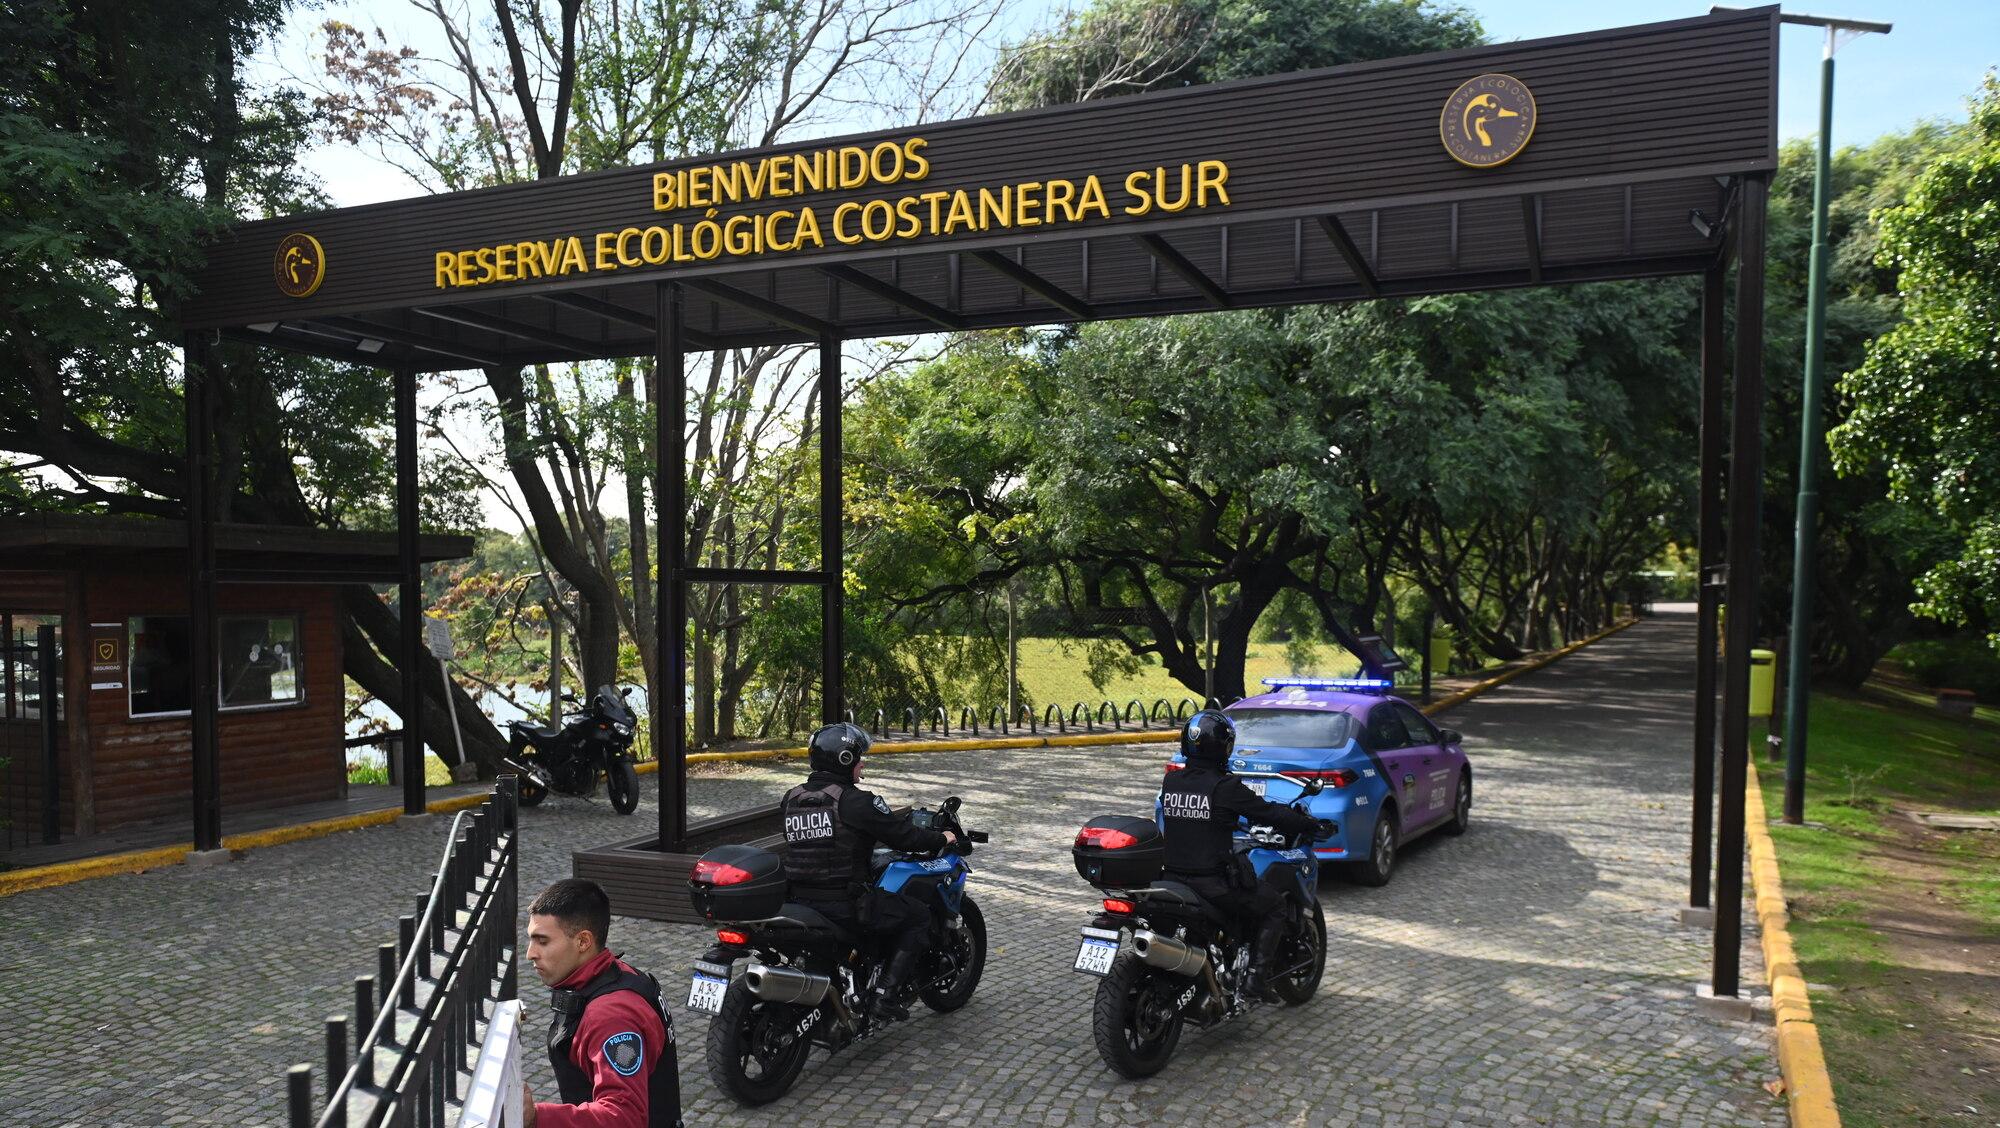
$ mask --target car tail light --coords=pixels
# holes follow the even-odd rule
[[[1329,788],[1338,789],[1353,783],[1359,778],[1356,772],[1346,769],[1329,769],[1327,770],[1314,770],[1286,771],[1284,774],[1301,778],[1324,780]]]
[[[1166,771],[1171,772],[1180,771],[1186,769],[1186,764],[1178,761],[1168,761],[1165,766]]]
[[[1138,841],[1133,835],[1116,829],[1100,827],[1086,827],[1079,831],[1074,844],[1077,847],[1094,847],[1110,850],[1123,849],[1133,845]]]
[[[749,936],[745,933],[733,930],[719,930],[716,934],[718,942],[725,945],[738,946],[749,946]]]
[[[692,882],[721,886],[733,885],[750,881],[755,876],[746,870],[731,864],[704,859],[696,861],[691,877]]]
[[[1105,912],[1130,915],[1135,912],[1135,905],[1130,901],[1119,899],[1107,898],[1102,901]]]

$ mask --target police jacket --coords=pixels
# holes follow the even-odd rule
[[[548,1051],[562,1103],[537,1103],[535,1111],[539,1128],[679,1128],[681,1123],[677,1060],[671,1024],[662,1007],[657,982],[602,951],[553,988],[551,1004],[554,1013],[548,1035]]]
[[[809,901],[846,901],[854,895],[852,887],[868,878],[870,854],[877,842],[905,851],[933,851],[944,847],[944,832],[915,826],[907,815],[897,817],[882,798],[858,787],[848,776],[816,770],[801,785],[788,792],[782,800],[783,825],[787,843],[787,869],[794,898]]]
[[[1241,816],[1256,825],[1270,825],[1293,834],[1313,830],[1316,818],[1285,805],[1258,797],[1238,778],[1216,767],[1192,765],[1165,775],[1161,795],[1165,845],[1164,869],[1188,876],[1231,875],[1232,837]]]

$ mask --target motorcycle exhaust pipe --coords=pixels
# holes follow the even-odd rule
[[[746,986],[753,995],[767,1002],[813,1007],[819,1005],[827,996],[831,984],[828,977],[787,968],[765,966],[753,961],[747,965],[744,975]]]
[[[1133,950],[1143,963],[1175,975],[1190,977],[1201,975],[1207,967],[1207,956],[1205,952],[1176,939],[1146,930],[1138,930],[1133,933]]]

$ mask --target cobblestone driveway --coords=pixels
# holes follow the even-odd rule
[[[1453,711],[1448,723],[1465,731],[1479,780],[1472,832],[1413,845],[1387,889],[1326,883],[1330,970],[1319,998],[1301,1010],[1271,1009],[1208,1033],[1191,1032],[1167,1073],[1144,1083],[1119,1082],[1100,1063],[1088,1037],[1091,982],[1068,971],[1077,924],[1095,905],[1066,856],[1076,825],[1094,812],[1147,809],[1164,753],[1158,748],[1067,749],[876,758],[869,782],[899,801],[964,795],[968,824],[994,832],[973,882],[993,935],[986,979],[971,1006],[950,1016],[927,1015],[830,1060],[816,1054],[798,1096],[745,1112],[715,1093],[700,1062],[706,1021],[677,1010],[689,1124],[850,1124],[945,1119],[971,1124],[1596,1125],[1779,1125],[1784,1111],[1758,1087],[1776,1072],[1767,1024],[1722,1022],[1696,1013],[1690,988],[1706,974],[1706,935],[1677,927],[1671,915],[1684,892],[1692,622],[1662,616]],[[284,1067],[316,1058],[321,1017],[347,1008],[351,986],[433,865],[448,820],[436,817],[251,853],[225,868],[178,868],[17,895],[0,902],[0,980],[7,984],[0,1070],[0,1124],[42,1126],[279,1125]],[[653,810],[620,821],[604,807],[557,801],[524,817],[523,897],[568,871],[570,849],[622,836]],[[707,933],[621,917],[611,945],[675,989]],[[702,813],[738,809],[788,784],[778,772],[760,768],[695,784]],[[1745,982],[1758,982],[1754,942],[1746,943]],[[536,1090],[552,1090],[545,1062],[534,1063]]]

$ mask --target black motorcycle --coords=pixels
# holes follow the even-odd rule
[[[635,729],[635,717],[625,700],[632,690],[605,686],[596,691],[587,707],[564,714],[562,726],[541,726],[529,721],[509,721],[510,743],[507,763],[520,774],[519,803],[531,807],[541,802],[551,790],[570,795],[587,797],[595,793],[599,779],[603,777],[613,809],[623,816],[632,813],[638,804],[639,792],[635,762],[631,750]],[[563,693],[562,700],[573,706],[578,704],[573,694]]]

